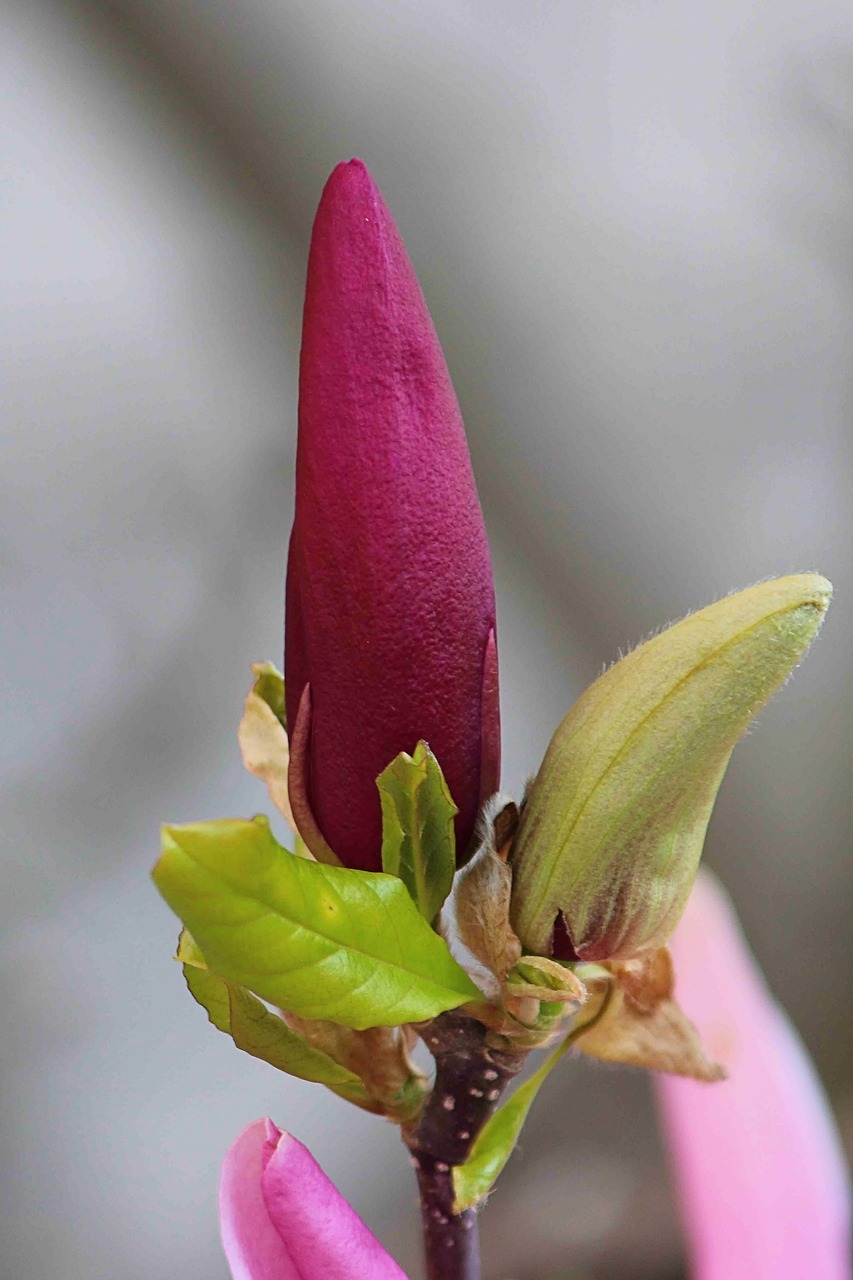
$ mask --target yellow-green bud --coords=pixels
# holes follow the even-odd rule
[[[724,599],[680,621],[628,654],[588,688],[558,727],[528,796],[513,850],[512,925],[527,950],[592,960],[623,958],[665,943],[680,918],[695,876],[712,807],[733,748],[754,715],[791,673],[817,632],[832,595],[831,583],[817,574],[802,574],[765,582]],[[561,912],[564,930],[554,930]]]

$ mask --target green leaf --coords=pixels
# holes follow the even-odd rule
[[[184,927],[180,932],[175,959],[184,966],[188,965],[202,969],[207,969],[207,964],[201,951],[188,929]]]
[[[450,890],[455,872],[455,837],[453,819],[458,810],[453,801],[437,759],[424,742],[419,742],[412,757],[402,751],[377,778],[383,819],[382,858],[383,871],[402,879],[422,915],[431,923],[436,919]]]
[[[207,1012],[210,1022],[219,1030],[231,1036],[237,1048],[290,1075],[327,1086],[341,1096],[371,1111],[380,1110],[379,1105],[370,1097],[358,1076],[326,1054],[310,1045],[246,989],[217,977],[194,959],[183,963],[185,981],[192,996]]]
[[[162,855],[152,875],[163,897],[192,932],[212,972],[301,1017],[328,1020],[359,1029],[421,1021],[483,995],[419,914],[404,885],[395,877],[314,863],[289,853],[276,842],[264,817],[251,820],[232,820],[163,828]]]
[[[454,1169],[453,1175],[455,1199],[454,1208],[457,1213],[476,1205],[488,1195],[511,1155],[530,1109],[540,1087],[572,1042],[571,1035],[545,1062],[492,1116],[478,1135],[467,1161]]]

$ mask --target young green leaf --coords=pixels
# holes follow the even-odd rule
[[[289,853],[277,844],[264,817],[250,820],[230,820],[163,829],[162,855],[152,875],[163,897],[193,933],[212,972],[301,1017],[333,1021],[360,1029],[425,1020],[482,995],[419,913],[402,882],[394,877],[313,863]]]
[[[488,1195],[511,1155],[538,1090],[573,1041],[570,1035],[531,1077],[493,1114],[477,1137],[468,1160],[454,1169],[455,1212],[459,1213],[476,1205]]]
[[[424,742],[419,742],[412,757],[402,751],[377,778],[383,819],[382,862],[383,870],[402,879],[422,915],[431,923],[436,919],[450,890],[455,872],[455,838],[453,820],[458,811],[452,799],[438,762]]]
[[[341,1096],[370,1111],[380,1111],[378,1103],[370,1097],[359,1077],[328,1055],[310,1045],[246,989],[220,978],[195,962],[184,962],[183,969],[186,984],[195,1001],[206,1010],[210,1021],[217,1029],[231,1036],[236,1047],[284,1072],[302,1079],[323,1084]]]

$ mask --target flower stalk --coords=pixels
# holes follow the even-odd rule
[[[481,1023],[462,1013],[452,1011],[441,1015],[421,1030],[420,1035],[434,1057],[436,1068],[432,1092],[416,1127],[404,1135],[418,1180],[427,1280],[479,1280],[479,1240],[477,1214],[475,1209],[457,1210],[453,1170],[467,1160],[479,1134],[498,1107],[505,1090],[524,1065],[527,1055],[488,1031]]]

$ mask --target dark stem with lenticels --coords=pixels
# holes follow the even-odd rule
[[[453,1169],[466,1161],[476,1138],[496,1108],[508,1083],[521,1069],[528,1054],[497,1046],[501,1040],[475,1019],[454,1011],[442,1014],[422,1029],[420,1034],[435,1059],[436,1071],[433,1091],[414,1129],[404,1134],[416,1170],[419,1187],[427,1274],[428,1280],[480,1280],[479,1244],[476,1210],[454,1213]]]

